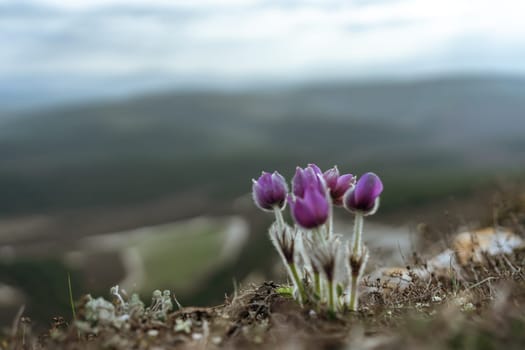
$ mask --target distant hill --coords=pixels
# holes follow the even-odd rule
[[[449,77],[415,81],[313,84],[301,87],[224,92],[177,92],[131,98],[126,100],[43,110],[4,118],[0,125],[0,213],[15,214],[139,202],[169,194],[198,190],[229,199],[250,190],[250,178],[257,176],[261,169],[287,169],[290,176],[295,165],[315,161],[326,167],[338,163],[342,169],[360,173],[369,169],[384,175],[393,195],[391,205],[397,200],[407,202],[456,190],[478,178],[518,170],[525,164],[525,79],[504,77]]]

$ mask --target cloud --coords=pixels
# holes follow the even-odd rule
[[[453,69],[503,69],[513,71],[525,71],[525,28],[521,16],[525,11],[525,2],[518,0],[479,0],[474,3],[469,0],[389,0],[364,1],[312,0],[107,0],[0,0],[0,74],[3,82],[27,81],[27,77],[47,79],[51,76],[69,77],[82,85],[82,77],[103,77],[105,85],[108,80],[147,76],[153,72],[168,79],[191,81],[191,76],[200,81],[208,75],[211,80],[302,79],[341,76],[360,76],[430,73]]]

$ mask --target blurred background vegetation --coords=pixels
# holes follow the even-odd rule
[[[455,216],[468,221],[469,210],[462,198],[474,198],[484,210],[491,210],[490,196],[479,198],[497,184],[524,179],[525,150],[525,77],[520,74],[524,43],[511,41],[515,50],[487,45],[462,46],[462,60],[453,53],[429,60],[430,48],[421,48],[423,55],[407,56],[401,69],[388,54],[374,66],[358,62],[336,65],[348,54],[343,48],[366,45],[351,35],[332,48],[320,63],[305,65],[297,75],[280,75],[288,62],[279,62],[280,52],[264,67],[249,44],[258,43],[257,31],[251,25],[238,51],[247,54],[236,63],[260,62],[246,71],[233,72],[225,62],[228,42],[193,53],[190,45],[204,44],[196,38],[180,38],[174,24],[182,25],[204,10],[199,21],[220,31],[231,24],[213,20],[212,9],[254,12],[261,5],[211,1],[206,10],[199,5],[132,2],[129,6],[115,0],[114,7],[77,1],[64,6],[52,1],[28,1],[20,3],[0,2],[4,27],[16,36],[0,35],[0,43],[8,48],[0,81],[0,303],[0,322],[8,323],[22,303],[42,322],[57,314],[68,313],[67,274],[71,273],[75,298],[85,293],[104,294],[117,283],[146,296],[155,288],[171,288],[183,305],[217,303],[238,284],[279,276],[274,266],[275,257],[265,232],[271,218],[255,209],[250,198],[251,182],[263,170],[278,170],[290,179],[296,166],[314,162],[327,169],[337,163],[342,171],[358,174],[371,170],[383,176],[385,187],[380,213],[372,220],[390,227],[413,224],[432,216],[443,217],[451,200],[460,203]],[[133,42],[133,32],[119,22],[125,14],[139,24],[156,23],[165,35],[175,30],[175,42],[158,42],[152,53],[167,61],[179,53],[161,51],[173,46],[197,56],[206,66],[186,73],[184,64],[166,72],[126,71],[117,80],[95,79],[113,67],[88,55],[74,56],[92,46],[120,56],[123,65],[134,62],[152,48],[138,42],[131,53],[118,45]],[[296,17],[307,23],[327,15],[337,16],[341,3],[296,2],[267,5],[284,13],[283,23]],[[352,10],[375,14],[384,21],[397,17],[408,1],[395,1],[377,5],[348,2]],[[60,26],[61,20],[101,19],[107,38],[86,38],[78,28]],[[447,28],[449,18],[441,12],[433,18],[431,8],[413,14],[423,27]],[[17,23],[39,14],[50,21],[39,38],[33,25]],[[430,39],[416,36],[417,29],[397,24],[406,31],[401,43]],[[308,38],[309,32],[301,33],[284,26],[285,42]],[[498,59],[502,67],[478,66],[498,53],[514,61]],[[105,42],[112,37],[117,47],[95,46],[90,40]],[[142,38],[154,41],[156,32],[147,26]],[[341,24],[360,22],[355,16],[347,15]],[[32,53],[38,62],[16,60]],[[342,211],[337,216],[343,224],[351,218]],[[234,42],[238,30],[223,34]],[[457,29],[462,36],[470,33],[468,26]],[[327,71],[309,74],[314,67],[321,67]],[[391,34],[376,34],[387,43]],[[314,58],[318,48],[312,44],[309,52]],[[266,68],[275,73],[261,80]],[[163,75],[156,85],[147,79]],[[457,5],[444,1],[444,10]],[[375,53],[374,48],[364,47],[362,52]],[[330,39],[332,34],[322,32],[320,37]],[[502,37],[518,30],[512,26]],[[499,24],[503,14],[493,13]],[[459,8],[473,10],[461,1]],[[467,19],[468,11],[455,14]],[[302,12],[315,11],[304,19]],[[303,53],[287,52],[291,58]],[[151,67],[167,68],[154,62]],[[441,221],[444,228],[453,224]]]

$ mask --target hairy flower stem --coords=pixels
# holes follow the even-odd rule
[[[355,213],[354,225],[353,242],[352,253],[356,258],[360,257],[362,252],[362,245],[361,241],[362,241],[363,219],[363,215],[359,213]]]
[[[351,311],[357,311],[358,309],[358,288],[357,290],[358,282],[358,277],[360,276],[352,274],[351,282],[350,299],[348,305]]]
[[[319,272],[315,272],[314,274],[314,278],[315,290],[316,294],[320,297],[319,298],[323,297],[321,295],[321,283],[320,274]]]
[[[327,233],[326,234],[326,238],[329,239],[333,236],[333,210],[331,207],[329,214],[328,219],[326,223],[326,229]]]
[[[314,276],[315,282],[316,293],[318,294],[320,300],[323,301],[327,300],[325,293],[326,293],[327,289],[325,284],[325,280],[320,277],[322,277],[320,273],[316,272]],[[313,231],[313,235],[318,235],[316,236],[320,238],[320,243],[324,246],[328,245],[327,240],[327,236],[326,238],[327,233],[322,231],[326,231],[326,224],[325,226],[321,226]]]
[[[306,301],[306,295],[304,287],[298,272],[297,269],[296,265],[293,263],[288,265],[288,266],[290,270],[293,281],[298,291],[298,300],[301,306],[302,304],[303,306],[305,299]]]
[[[362,249],[362,239],[363,219],[363,215],[357,212],[355,215],[354,227],[354,231],[352,251],[350,267],[351,267],[351,282],[349,306],[350,310],[354,311],[358,311],[358,286],[359,282],[360,272],[363,268]]]
[[[335,312],[335,300],[334,291],[335,293],[334,286],[334,282],[332,281],[328,281],[328,294],[329,292],[328,301],[328,306],[330,311]]]
[[[326,231],[326,227],[321,226],[318,228],[313,230],[312,233],[315,237],[315,235],[320,238],[321,244],[326,245],[327,243],[327,239],[325,233],[324,231],[323,233],[323,227]]]
[[[306,299],[306,295],[303,283],[299,274],[296,266],[294,262],[288,262],[288,271],[291,278],[298,292],[298,300],[301,306]],[[278,207],[274,207],[274,212],[279,229],[283,230],[285,228],[285,224],[283,216],[281,211]]]
[[[279,228],[283,229],[285,225],[284,219],[281,211],[278,207],[274,207],[274,212],[277,224],[278,224]]]

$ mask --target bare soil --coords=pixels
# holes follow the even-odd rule
[[[185,307],[171,313],[162,321],[146,317],[131,318],[118,327],[114,325],[97,325],[88,329],[71,324],[60,317],[53,319],[50,329],[41,335],[32,334],[30,320],[26,317],[16,318],[11,331],[0,343],[1,349],[399,349],[500,349],[523,349],[525,345],[525,280],[523,270],[525,259],[524,251],[510,256],[496,257],[485,265],[472,266],[469,281],[443,280],[434,279],[429,282],[417,281],[406,290],[388,290],[362,295],[360,312],[355,313],[347,312],[332,316],[324,310],[314,310],[307,304],[303,309],[290,297],[282,293],[279,285],[269,282],[247,288],[235,296],[225,298],[224,304],[213,307],[201,308]],[[84,318],[82,305],[80,305],[78,319]]]
[[[310,305],[300,306],[285,292],[286,288],[270,281],[242,289],[227,297],[221,305],[203,308],[179,307],[160,319],[143,314],[129,317],[118,323],[86,322],[86,298],[77,303],[77,320],[71,323],[70,318],[55,317],[46,331],[37,333],[22,309],[13,322],[13,326],[0,337],[0,349],[24,350],[28,349],[116,349],[307,349],[372,349],[376,350],[401,349],[525,349],[525,249],[519,249],[512,254],[486,257],[480,262],[471,261],[462,267],[461,275],[434,276],[428,280],[419,280],[416,274],[411,274],[412,282],[407,288],[394,288],[378,285],[374,292],[361,294],[359,313],[346,311],[336,315]],[[496,213],[494,223],[504,225],[523,236],[525,219],[525,197],[516,194],[494,209]],[[422,260],[415,253],[408,267],[409,271],[421,266]],[[118,309],[119,303],[113,299],[113,305]],[[367,281],[372,285],[378,281]]]

